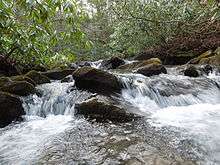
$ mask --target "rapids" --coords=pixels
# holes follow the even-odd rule
[[[196,78],[191,78],[176,74],[175,68],[171,68],[168,73],[148,78],[138,74],[123,74],[115,73],[121,82],[124,84],[125,88],[119,97],[123,100],[132,104],[136,108],[136,112],[145,117],[141,120],[123,124],[105,123],[98,123],[95,121],[88,121],[83,118],[78,118],[74,116],[74,105],[88,98],[92,94],[85,91],[79,91],[74,86],[74,82],[68,83],[61,83],[57,81],[48,84],[44,84],[37,87],[43,96],[32,95],[23,98],[26,115],[23,122],[18,123],[14,123],[4,128],[0,129],[0,164],[77,164],[163,164],[220,164],[220,75],[213,73],[208,76]],[[93,64],[95,68],[101,63],[99,62]]]

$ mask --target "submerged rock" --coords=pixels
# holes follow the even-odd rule
[[[154,75],[158,75],[163,73],[166,74],[167,72],[166,68],[162,65],[160,64],[150,64],[148,65],[147,65],[138,69],[136,72],[137,73],[142,74],[146,76],[150,76],[149,77]]]
[[[115,69],[119,67],[120,66],[125,64],[125,61],[122,59],[118,57],[113,57],[107,60],[102,61],[101,66],[101,68],[108,69]]]
[[[26,96],[32,94],[36,92],[35,87],[31,84],[25,81],[12,81],[8,82],[2,86],[0,87],[0,91],[6,92],[17,95],[22,96]]]
[[[102,99],[97,99],[99,98],[95,97],[83,102],[75,105],[75,114],[78,115],[82,115],[87,118],[91,119],[95,119],[98,121],[105,121],[103,122],[110,120],[108,121],[119,122],[127,122],[132,121],[135,117],[135,115],[127,111],[123,108],[118,106],[111,103],[106,100]]]
[[[21,100],[16,96],[7,93],[1,92],[0,93],[0,127],[4,127],[11,123],[13,121],[15,121],[21,119],[21,116],[25,114],[24,109],[23,109]]]
[[[62,70],[53,70],[46,72],[44,72],[41,74],[53,80],[60,80],[66,77],[67,76],[72,74],[75,70],[76,69],[66,69]]]
[[[74,77],[76,87],[80,89],[84,89],[88,90],[92,92],[96,92],[105,94],[109,94],[117,92],[120,92],[122,88],[122,85],[117,78],[117,77],[107,72],[97,69],[90,67],[84,67],[77,69],[73,74],[73,79]]]
[[[33,70],[33,71],[28,72],[25,76],[29,77],[31,79],[37,84],[39,84],[50,83],[50,82],[49,78],[44,75],[42,75],[42,74],[38,72]]]
[[[199,72],[198,72],[196,67],[191,65],[192,66],[190,66],[184,71],[184,75],[186,76],[193,77],[199,77]]]

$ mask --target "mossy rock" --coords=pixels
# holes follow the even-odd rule
[[[90,67],[83,67],[78,69],[74,72],[73,73],[73,79],[74,77],[76,87],[80,89],[85,89],[94,92],[106,94],[118,93],[121,91],[122,87],[122,85],[117,78],[117,77],[105,71],[98,69],[97,69]]]
[[[95,97],[88,100],[79,104],[76,104],[75,107],[75,114],[78,115],[82,115],[87,118],[92,119],[96,119],[97,121],[104,122],[110,120],[108,121],[119,122],[127,122],[132,121],[135,117],[135,115],[126,111],[124,108],[118,106],[111,103],[108,103],[108,101],[100,100],[99,99]]]
[[[149,58],[151,59],[140,61],[136,61],[129,64],[122,65],[119,67],[117,68],[120,69],[124,69],[128,70],[137,69],[141,67],[143,67],[150,64],[162,64],[161,60],[157,58]]]
[[[5,85],[6,84],[11,82],[10,78],[6,77],[0,77],[0,87]]]
[[[0,91],[6,92],[17,95],[22,96],[27,96],[36,92],[35,87],[31,84],[25,81],[13,81],[8,83],[7,83],[4,85],[0,87]]]
[[[4,127],[8,125],[9,124],[14,121],[21,120],[22,115],[26,114],[25,113],[22,105],[22,101],[16,96],[8,93],[2,92],[0,92],[0,127]]]
[[[157,63],[152,63],[154,64],[150,64],[140,68],[135,72],[149,77],[151,76],[158,75],[163,73],[166,74],[167,72],[166,68],[162,65]]]
[[[43,75],[40,73],[36,71],[31,71],[26,74],[24,75],[26,76],[33,80],[36,84],[39,84],[50,83],[50,80],[47,76]]]
[[[198,64],[206,62],[203,60],[206,59],[206,61],[209,57],[214,56],[213,51],[211,50],[209,50],[205,52],[199,56],[189,61],[189,64]]]
[[[26,76],[22,75],[20,76],[14,76],[9,78],[13,81],[25,81],[33,85],[33,86],[37,86],[36,85],[35,81],[34,81],[30,78]]]

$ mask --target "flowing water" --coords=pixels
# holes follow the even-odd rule
[[[108,123],[99,123],[74,116],[74,105],[92,96],[92,94],[85,91],[79,91],[74,86],[74,82],[70,83],[61,83],[57,81],[49,84],[45,84],[37,87],[43,96],[34,95],[23,98],[26,115],[23,122],[19,123],[14,123],[4,128],[0,129],[0,164],[73,164],[149,164],[147,165],[162,164],[220,164],[220,76],[214,73],[210,75],[197,78],[191,78],[175,74],[175,68],[169,70],[169,74],[164,74],[150,78],[136,74],[116,74],[126,87],[119,97],[123,100],[132,104],[136,109],[136,113],[140,114],[145,117],[140,120],[122,124]]]

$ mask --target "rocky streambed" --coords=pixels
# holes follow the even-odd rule
[[[31,71],[25,74],[18,76],[0,78],[0,127],[0,164],[159,164],[220,164],[219,154],[220,124],[220,77],[218,68],[212,65],[199,65],[191,64],[180,66],[164,66],[158,57],[140,61],[128,61],[115,57],[108,60],[74,64],[69,68],[64,70],[42,71]]]

